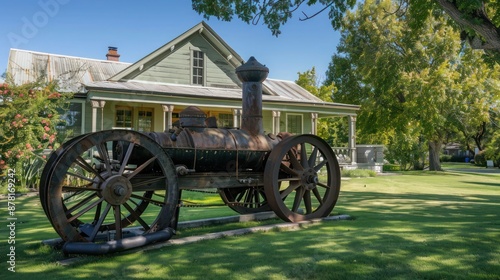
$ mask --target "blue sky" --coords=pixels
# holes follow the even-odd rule
[[[281,36],[275,37],[261,22],[257,25],[247,24],[236,18],[231,22],[224,22],[213,18],[206,20],[191,9],[191,1],[139,1],[55,0],[24,0],[20,1],[3,1],[2,6],[2,15],[0,19],[0,74],[5,72],[10,48],[20,49],[97,59],[105,59],[108,46],[117,46],[121,61],[133,63],[160,47],[200,22],[204,20],[244,59],[254,56],[270,69],[269,78],[288,80],[296,80],[299,73],[315,67],[319,78],[324,78],[324,74],[339,41],[339,32],[332,29],[326,12],[306,21],[299,21],[302,10],[310,14],[318,9],[299,9],[283,28]]]

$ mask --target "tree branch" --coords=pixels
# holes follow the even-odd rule
[[[447,0],[436,0],[438,4],[442,7],[447,14],[461,26],[471,29],[483,38],[483,40],[476,37],[469,38],[472,47],[477,49],[492,50],[500,50],[500,33],[496,26],[489,20],[484,10],[484,7],[475,11],[474,15],[469,15],[473,19],[467,19],[467,15],[460,11],[455,2],[451,2]]]
[[[315,17],[316,16],[320,14],[326,10],[327,8],[331,7],[334,3],[333,1],[326,5],[322,9],[311,16],[309,16],[304,12],[301,13],[306,17],[304,18],[299,18],[299,21],[305,21]]]

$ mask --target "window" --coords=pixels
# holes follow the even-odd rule
[[[141,132],[149,132],[153,131],[153,109],[140,109],[138,112],[138,128],[137,130]]]
[[[193,75],[192,76],[192,84],[199,85],[203,85],[204,83],[204,53],[200,51],[193,51],[193,66],[192,71]]]
[[[233,120],[233,115],[231,114],[225,114],[221,113],[218,115],[217,126],[223,128],[232,128],[234,127]]]
[[[115,126],[119,128],[131,128],[133,127],[132,108],[128,107],[117,107],[116,110],[116,121]]]
[[[300,114],[287,114],[287,129],[286,131],[291,133],[298,134],[302,134],[302,115]]]
[[[84,109],[83,108],[85,103],[81,102],[70,102],[68,107],[66,111],[59,112],[62,114],[60,118],[61,122],[57,127],[58,130],[63,131],[67,134],[66,137],[73,137],[83,134]]]

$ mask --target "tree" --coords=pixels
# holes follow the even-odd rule
[[[328,117],[330,118],[325,118],[319,119],[317,126],[319,136],[324,139],[331,145],[337,147],[342,147],[347,145],[348,141],[348,125],[345,119]],[[313,67],[312,69],[302,73],[298,73],[299,77],[295,82],[302,87],[320,99],[327,102],[332,102],[332,95],[335,90],[335,86],[332,84],[321,84],[317,77],[315,68]]]
[[[21,186],[31,187],[32,179],[36,177],[37,168],[41,168],[45,160],[44,149],[55,149],[65,138],[63,131],[57,131],[56,126],[60,124],[59,112],[67,105],[66,101],[71,95],[57,92],[55,82],[49,83],[40,83],[36,82],[19,86],[5,83],[0,85],[0,179],[5,176],[9,169],[15,169]]]
[[[346,14],[341,33],[341,40],[328,70],[326,82],[335,84],[337,90],[333,99],[338,102],[360,104],[362,108],[358,119],[359,136],[360,141],[376,138],[383,143],[392,144],[396,150],[406,153],[412,153],[421,149],[423,142],[428,144],[430,170],[440,170],[439,154],[442,145],[449,135],[456,131],[456,112],[462,112],[462,117],[470,122],[474,121],[478,123],[486,120],[483,113],[489,109],[487,100],[492,100],[491,93],[498,89],[495,80],[499,74],[497,70],[488,68],[479,55],[461,44],[456,31],[451,26],[446,24],[446,18],[435,16],[427,18],[423,28],[411,29],[412,18],[405,14],[398,12],[399,7],[389,0],[376,1],[368,0],[354,12]],[[399,155],[399,158],[413,159],[413,167],[424,168],[420,157]],[[401,140],[413,142],[404,146],[398,145]],[[473,110],[462,110],[463,107],[472,108],[466,104],[475,104]],[[486,82],[486,87],[477,83]]]
[[[355,6],[356,1],[350,0],[311,0],[307,1],[301,0],[265,0],[255,1],[233,0],[192,0],[193,9],[207,18],[214,16],[221,20],[230,21],[236,16],[245,22],[257,24],[262,19],[275,36],[279,35],[281,26],[289,20],[294,13],[303,12],[299,20],[306,20],[313,17],[319,13],[328,11],[332,26],[336,29],[339,28],[344,13]],[[439,7],[447,13],[462,28],[461,38],[468,40],[473,48],[484,49],[494,55],[495,59],[500,59],[500,1],[454,0],[437,0],[433,1],[423,0],[400,0],[398,7],[399,12],[407,12],[413,19],[413,27],[423,26],[426,19]],[[307,9],[312,10],[311,12],[306,12]]]

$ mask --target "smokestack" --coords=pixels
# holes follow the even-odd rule
[[[107,60],[112,61],[119,61],[119,59],[120,55],[117,52],[117,47],[108,46],[108,53],[106,54]]]
[[[268,68],[261,64],[252,56],[246,63],[236,68],[236,73],[239,79],[242,83],[242,116],[241,129],[246,131],[253,135],[263,134],[262,111],[262,82],[266,79],[269,72]]]

